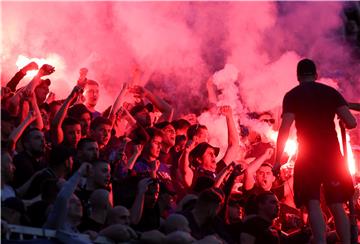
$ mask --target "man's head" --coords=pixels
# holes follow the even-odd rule
[[[136,120],[136,121],[144,127],[150,127],[152,123],[151,121],[150,110],[152,111],[151,107],[150,106],[146,106],[142,104],[138,104],[131,108],[130,113]]]
[[[147,130],[149,137],[149,141],[145,144],[144,148],[143,153],[146,158],[151,158],[149,159],[154,160],[158,158],[160,154],[161,149],[163,140],[163,134],[161,131],[161,130],[154,128],[150,128]]]
[[[67,174],[71,172],[73,164],[73,161],[72,157],[71,152],[68,147],[60,144],[52,148],[51,153],[50,151],[49,166],[56,172],[57,172],[59,178],[64,178]]]
[[[68,117],[64,119],[62,126],[63,131],[64,135],[64,142],[68,145],[73,148],[77,148],[76,147],[81,138],[81,126],[79,121],[74,118],[70,117]]]
[[[175,120],[171,122],[171,123],[176,131],[176,136],[182,135],[186,136],[187,135],[187,131],[188,129],[191,125],[187,120],[183,119],[178,119],[180,120]]]
[[[188,140],[193,140],[197,142],[197,143],[208,142],[209,138],[207,127],[205,125],[195,124],[189,127],[187,131],[187,136]]]
[[[36,96],[37,102],[38,104],[42,104],[45,100],[49,92],[49,86],[51,85],[51,81],[48,79],[43,79],[45,80],[41,80],[39,84],[35,89],[34,91]]]
[[[206,170],[210,171],[215,172],[216,168],[216,157],[218,156],[220,149],[216,147],[214,147],[209,144],[205,142],[203,142],[199,144],[190,152],[190,155],[189,155],[192,160],[191,161],[194,166],[200,166]]]
[[[317,78],[318,77],[315,64],[312,60],[308,59],[303,59],[297,63],[297,77],[299,82],[308,82],[315,81]]]
[[[87,107],[89,107],[94,108],[96,105],[98,101],[99,95],[99,85],[96,81],[92,80],[87,80],[84,90],[85,103]]]
[[[84,138],[80,140],[77,146],[77,158],[82,162],[93,162],[99,158],[99,149],[98,144],[94,139],[88,138]]]
[[[126,207],[122,206],[116,206],[113,208],[109,209],[107,214],[106,225],[108,226],[116,224],[129,225],[130,223],[130,213],[128,209]]]
[[[110,165],[108,162],[101,160],[100,160],[93,163],[93,172],[94,170],[92,177],[96,189],[107,189],[107,188],[109,185],[111,177],[110,170]]]
[[[256,184],[264,190],[266,191],[270,191],[271,188],[274,181],[275,181],[275,177],[273,173],[273,169],[271,165],[267,163],[263,163],[256,172]]]
[[[153,208],[158,201],[160,190],[160,186],[158,182],[159,181],[154,180],[148,187],[148,189],[145,194],[144,206],[147,208]]]
[[[274,119],[272,114],[269,112],[264,112],[260,114],[259,113],[259,117],[258,120],[262,122],[266,123],[270,126],[272,127],[274,125],[275,121],[275,119]]]
[[[258,215],[259,215],[270,221],[270,222],[277,217],[278,217],[279,211],[279,202],[275,194],[269,191],[265,191],[256,196],[255,201]]]
[[[107,145],[109,141],[111,136],[112,122],[108,119],[104,117],[100,116],[99,116],[92,121],[90,126],[91,134],[92,138],[96,140],[100,148],[101,148]]]
[[[211,219],[215,217],[220,211],[223,205],[224,201],[224,195],[221,191],[221,190],[213,188],[209,188],[201,192],[198,199],[196,203],[195,210],[201,211],[206,213],[208,218]]]
[[[24,147],[26,151],[30,152],[33,156],[37,157],[42,155],[45,151],[45,140],[43,132],[36,128],[31,128],[24,131],[22,138],[22,142]]]
[[[92,117],[91,113],[86,107],[84,104],[77,104],[68,109],[70,110],[68,112],[69,117],[71,117],[76,118],[79,122],[80,120],[82,136],[89,136],[90,132],[90,126]]]
[[[167,217],[167,218],[163,224],[164,233],[167,234],[177,231],[179,231],[190,232],[189,223],[188,221],[183,215],[179,214],[171,214],[171,215]]]
[[[175,129],[174,128],[170,122],[164,121],[166,122],[161,122],[156,124],[155,127],[159,129],[163,132],[163,140],[162,142],[164,146],[168,147],[172,147],[175,145],[176,133]]]

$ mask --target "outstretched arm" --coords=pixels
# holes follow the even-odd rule
[[[238,134],[233,117],[232,110],[230,106],[223,106],[221,107],[220,108],[220,113],[224,115],[225,115],[226,119],[228,136],[228,145],[227,149],[223,158],[223,160],[227,165],[233,161],[237,159],[236,158],[239,154],[240,147],[239,144],[239,138]]]
[[[55,115],[51,125],[52,136],[52,140],[54,144],[59,144],[63,141],[64,135],[63,137],[62,124],[67,114],[68,109],[70,105],[82,91],[82,87],[78,85],[76,85],[73,89],[69,96],[66,99],[62,105],[59,110]]]
[[[152,93],[152,92],[141,86],[137,86],[130,87],[130,92],[134,93],[136,97],[144,97],[148,99],[153,105],[159,109],[162,114],[161,119],[162,119],[166,121],[171,121],[173,116],[174,111],[173,107],[164,100]]]
[[[17,86],[23,77],[25,77],[26,73],[31,70],[36,70],[38,69],[38,65],[34,62],[31,62],[25,66],[16,73],[12,79],[8,82],[6,86],[11,89],[12,92],[15,92]]]

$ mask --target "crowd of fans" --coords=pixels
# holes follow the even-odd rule
[[[93,239],[104,236],[116,242],[141,243],[307,243],[311,241],[311,232],[308,224],[306,211],[295,208],[292,187],[292,159],[285,158],[289,163],[282,167],[279,175],[273,174],[274,154],[274,145],[264,136],[241,125],[239,132],[230,106],[215,107],[214,102],[209,102],[209,111],[226,118],[228,144],[222,158],[216,162],[220,150],[218,145],[209,145],[209,133],[206,126],[198,123],[195,115],[185,115],[173,119],[175,108],[151,91],[141,86],[123,86],[113,105],[103,112],[96,111],[99,97],[99,83],[87,78],[87,69],[81,69],[77,84],[65,100],[54,100],[54,94],[49,93],[50,80],[42,77],[54,73],[54,67],[47,65],[41,66],[37,74],[24,88],[17,85],[29,70],[39,69],[34,61],[21,69],[1,90],[1,214],[3,235],[7,230],[7,226],[13,224],[65,231],[69,233],[86,233]],[[272,128],[275,122],[271,113],[266,112],[248,114],[249,118]],[[323,212],[328,218],[328,242],[337,242],[333,220],[325,207]],[[125,98],[132,93],[136,102],[129,102]],[[210,94],[215,94],[209,85],[209,100],[217,99]]]

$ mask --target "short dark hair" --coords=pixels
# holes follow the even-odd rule
[[[299,77],[311,75],[315,75],[317,73],[316,70],[316,66],[314,62],[312,60],[308,59],[302,59],[302,60],[298,62],[297,67],[297,76]]]
[[[90,127],[91,130],[96,130],[99,126],[104,124],[112,126],[112,121],[107,118],[100,116],[96,118],[91,122]]]
[[[81,115],[85,113],[89,113],[91,118],[92,118],[92,114],[91,113],[84,104],[77,104],[69,108],[68,113],[69,117],[74,117],[72,118],[80,119]]]
[[[42,131],[35,127],[29,127],[26,129],[25,130],[21,138],[22,138],[21,140],[23,145],[24,147],[24,145],[28,140],[30,135],[33,131],[37,131],[41,132]]]
[[[80,140],[77,145],[77,150],[81,150],[84,149],[85,145],[88,143],[95,143],[93,142],[97,143],[97,141],[91,138],[84,138],[80,139]]]
[[[199,129],[206,129],[208,128],[204,125],[199,124],[196,124],[192,125],[188,128],[187,133],[187,138],[190,140],[192,140],[194,136],[198,133]]]
[[[149,136],[149,140],[153,139],[155,136],[162,137],[163,137],[163,135],[162,131],[156,128],[152,127],[153,128],[149,128],[146,130]]]
[[[171,123],[175,129],[176,130],[187,128],[191,126],[190,122],[186,121],[188,120],[182,119],[177,119],[179,120],[175,120],[171,122]]]
[[[62,125],[63,130],[66,126],[80,125],[80,121],[72,117],[66,117],[63,122]]]
[[[49,165],[53,167],[57,167],[65,164],[65,161],[71,157],[72,155],[72,154],[69,148],[64,145],[60,144],[52,148],[50,153],[49,160]]]
[[[163,129],[168,126],[173,124],[171,124],[171,123],[167,121],[163,121],[163,122],[156,123],[154,126],[154,127],[159,129]]]

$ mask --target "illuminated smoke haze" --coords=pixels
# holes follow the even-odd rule
[[[207,96],[205,83],[209,76],[224,68],[226,64],[233,65],[238,70],[238,80],[221,89],[222,97],[233,103],[239,97],[238,104],[229,104],[241,111],[235,112],[275,110],[281,105],[282,98],[286,91],[297,85],[295,69],[298,61],[304,57],[313,58],[319,66],[320,76],[344,92],[347,99],[359,101],[359,62],[351,56],[351,50],[344,42],[341,34],[343,24],[341,14],[343,3],[338,2],[178,2],[2,2],[2,27],[1,81],[3,86],[17,70],[15,63],[19,54],[29,57],[45,58],[54,55],[59,58],[61,65],[51,77],[52,83],[51,90],[55,91],[58,98],[64,98],[76,82],[79,68],[86,66],[89,70],[88,78],[97,80],[101,85],[101,94],[98,108],[102,110],[112,103],[120,88],[122,83],[129,80],[132,68],[137,64],[149,79],[143,81],[149,88],[165,96],[176,108],[176,115],[193,111],[199,114],[207,104]]]

